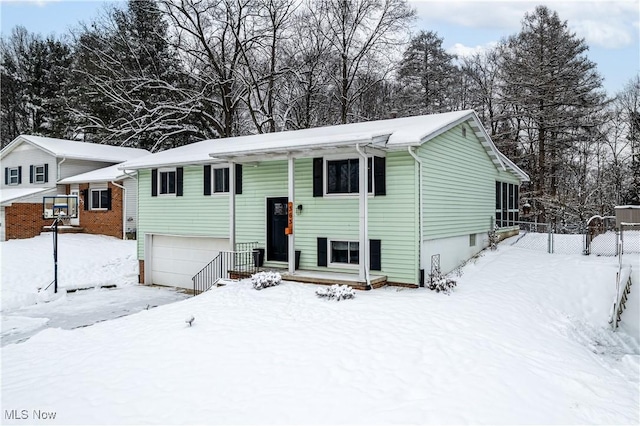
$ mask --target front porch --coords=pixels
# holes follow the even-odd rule
[[[360,278],[358,274],[354,273],[331,272],[327,271],[297,270],[293,273],[288,272],[287,268],[260,267],[257,271],[272,271],[279,272],[284,280],[305,283],[324,285],[331,285],[335,284],[348,285],[358,290],[376,289],[387,285],[387,275],[370,275],[369,277],[371,288],[367,288],[367,284],[366,280]],[[229,275],[231,279],[239,279],[248,278],[253,274],[246,271],[229,270]]]

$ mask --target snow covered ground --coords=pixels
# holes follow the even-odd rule
[[[22,424],[24,420],[6,419],[7,410],[24,410],[31,424],[384,424],[395,423],[430,424],[639,424],[640,349],[637,331],[639,286],[635,286],[619,332],[612,332],[607,323],[616,270],[616,258],[542,253],[502,244],[496,252],[487,252],[465,267],[451,296],[422,289],[385,288],[357,294],[355,299],[336,302],[315,297],[316,286],[288,282],[256,292],[249,281],[234,282],[189,299],[76,330],[46,329],[24,343],[2,347],[2,411],[5,424]],[[42,412],[55,413],[55,420],[40,421],[33,416]],[[193,327],[184,321],[194,315]],[[625,259],[636,266],[637,258]]]
[[[51,234],[44,234],[34,238],[2,242],[0,246],[2,261],[1,285],[0,292],[2,319],[1,342],[3,346],[10,343],[23,341],[44,328],[51,327],[69,329],[80,327],[130,314],[134,312],[183,299],[188,296],[173,290],[136,286],[138,270],[135,241],[125,241],[106,236],[82,234],[60,234],[59,239],[59,294],[53,294],[53,285],[44,292],[38,292],[39,288],[46,288],[53,279],[53,247]],[[77,288],[89,288],[89,290],[66,293]],[[99,288],[104,285],[118,287],[111,289]]]

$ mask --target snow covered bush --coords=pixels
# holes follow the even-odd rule
[[[430,283],[428,288],[437,292],[442,292],[448,295],[452,291],[457,284],[457,282],[445,275],[438,271],[430,277]]]
[[[497,249],[497,245],[499,241],[499,237],[496,231],[497,231],[497,225],[495,225],[488,233],[489,246],[490,250],[492,250],[493,251]]]
[[[330,300],[335,299],[338,301],[344,299],[353,299],[355,296],[355,290],[351,287],[347,285],[342,285],[334,284],[332,286],[320,289],[316,291],[316,295],[321,298],[326,298]]]
[[[254,289],[261,290],[261,289],[278,285],[281,283],[281,276],[278,272],[268,271],[266,272],[259,272],[251,276],[251,281]]]

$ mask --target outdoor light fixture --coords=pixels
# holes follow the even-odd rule
[[[303,210],[303,206],[302,204],[298,204],[296,210],[298,214],[301,214]]]

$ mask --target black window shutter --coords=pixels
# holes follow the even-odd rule
[[[89,210],[89,193],[88,189],[85,189],[81,191],[83,203],[83,209],[85,210]]]
[[[243,172],[242,165],[240,164],[236,164],[235,167],[235,193],[238,194],[242,194],[242,182]]]
[[[21,172],[22,168],[20,165],[18,168],[18,184],[21,184],[22,183],[21,176],[22,175]]]
[[[212,191],[211,184],[212,182],[211,165],[205,165],[204,168],[203,176],[204,190],[204,195],[211,195]]]
[[[45,164],[44,167],[44,182],[47,183],[48,181],[48,164]]]
[[[30,183],[33,183],[34,181],[34,166],[32,165],[30,165]]]
[[[154,197],[158,195],[158,170],[156,169],[152,169],[151,172],[151,195]]]
[[[374,181],[375,185],[374,187],[375,191],[375,195],[386,195],[386,157],[374,157]]]
[[[323,157],[313,158],[313,197],[323,197]],[[326,266],[326,263],[322,266]]]
[[[106,206],[107,210],[111,210],[112,202],[112,188],[108,188],[107,191],[107,202]]]
[[[370,242],[370,270],[381,271],[381,240],[377,240],[371,239]]]
[[[9,168],[7,167],[5,167],[5,185],[8,185],[9,183]]]
[[[317,266],[322,266],[326,267],[327,265],[327,238],[319,238],[318,236],[317,241]]]
[[[176,170],[176,196],[183,196],[183,168],[179,166]]]

